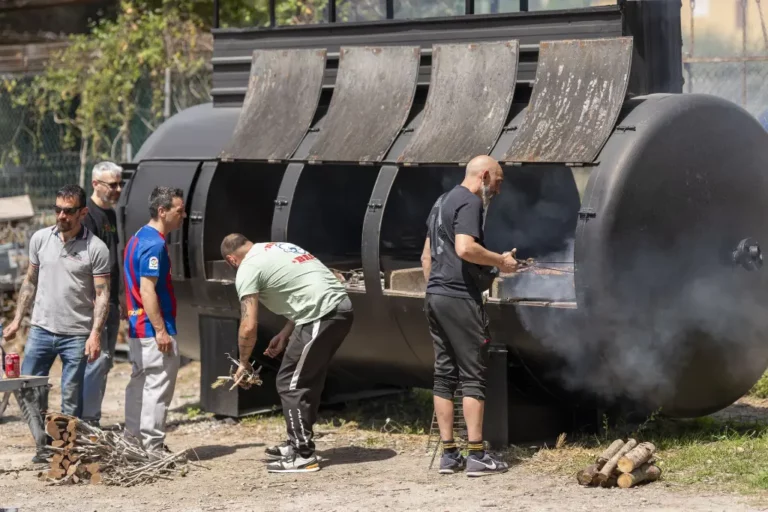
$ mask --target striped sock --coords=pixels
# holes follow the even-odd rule
[[[453,453],[457,451],[458,449],[456,444],[454,440],[448,440],[450,441],[442,440],[443,452],[446,453]]]
[[[473,442],[473,441],[468,442],[467,447],[469,451],[469,455],[473,455],[478,458],[483,458],[485,454],[484,445],[482,440]]]

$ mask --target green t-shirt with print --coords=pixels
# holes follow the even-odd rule
[[[258,293],[260,302],[272,312],[292,320],[297,325],[307,324],[317,320],[331,311],[347,296],[344,286],[326,266],[305,250],[291,243],[259,243],[253,245],[238,268],[235,282],[238,295],[241,300],[244,296]]]

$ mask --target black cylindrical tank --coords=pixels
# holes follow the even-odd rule
[[[707,95],[655,95],[627,100],[613,132],[592,166],[572,170],[562,165],[506,167],[504,190],[490,206],[486,225],[489,248],[499,251],[518,246],[518,255],[559,270],[556,276],[530,275],[511,294],[491,296],[487,304],[494,340],[509,347],[513,377],[524,373],[537,383],[537,396],[567,401],[582,394],[605,400],[627,399],[672,416],[698,416],[724,408],[748,390],[768,365],[768,281],[760,265],[759,246],[768,240],[768,134],[745,110],[732,103]],[[310,252],[329,252],[336,236],[355,267],[359,257],[348,242],[361,239],[363,268],[370,245],[378,247],[378,266],[384,276],[385,290],[349,289],[356,309],[356,324],[328,376],[340,386],[357,387],[370,384],[430,386],[433,351],[423,311],[423,293],[400,293],[388,288],[394,271],[418,267],[427,213],[438,195],[461,181],[460,168],[402,168],[360,173],[355,182],[353,206],[360,214],[322,205],[323,187],[337,183],[322,179],[322,172],[340,179],[349,171],[332,166],[305,170],[292,201],[288,235],[295,234]],[[275,201],[283,170],[253,163],[222,164],[202,157],[199,178],[190,173],[192,218],[185,238],[190,264],[179,301],[206,315],[238,316],[232,284],[215,283],[199,269],[216,267],[218,237],[232,229],[244,229],[263,221],[245,214],[253,209],[227,199],[231,191],[260,189],[259,202]],[[137,171],[162,185],[166,177],[147,161]],[[146,197],[128,197],[128,211],[145,212]],[[198,332],[184,331],[187,354],[195,354]],[[317,213],[317,207],[346,213],[342,223]],[[373,175],[390,176],[392,186],[383,191]],[[226,173],[226,187],[212,194],[200,187],[222,183]],[[380,222],[365,222],[375,211],[380,202]],[[211,300],[219,286],[228,301]],[[369,204],[358,196],[373,191]],[[338,191],[328,196],[341,201]]]

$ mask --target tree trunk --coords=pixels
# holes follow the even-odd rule
[[[641,466],[630,473],[625,473],[618,477],[618,485],[622,488],[629,488],[642,482],[649,482],[657,480],[661,474],[661,470],[657,466],[648,464],[646,463]]]
[[[627,443],[602,467],[598,478],[601,483],[606,482],[610,478],[611,474],[617,466],[618,460],[631,450],[637,445],[637,441],[634,439],[628,439]]]
[[[622,457],[618,462],[618,467],[621,472],[626,473],[630,473],[637,468],[650,459],[655,451],[655,447],[652,443],[644,442],[638,445],[633,449]]]
[[[80,187],[85,188],[85,179],[87,162],[88,148],[88,136],[83,135],[81,142],[80,159],[80,166],[79,183]],[[87,190],[86,193],[87,196]]]

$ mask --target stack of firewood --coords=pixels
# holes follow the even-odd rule
[[[40,473],[40,479],[54,484],[101,483],[112,485],[130,486],[142,483],[148,483],[175,473],[185,476],[187,472],[187,461],[185,453],[152,455],[137,444],[128,441],[121,433],[107,432],[87,424],[72,416],[57,414],[49,414],[46,418],[46,434],[52,438],[52,444],[46,448],[52,453],[49,471]]]
[[[629,488],[644,482],[651,482],[657,480],[661,474],[660,468],[655,465],[656,461],[654,455],[656,448],[652,443],[647,442],[639,443],[634,439],[629,438],[626,442],[620,439],[615,440],[601,455],[597,457],[596,462],[577,473],[577,479],[580,484],[586,486],[614,487]]]

